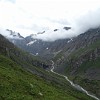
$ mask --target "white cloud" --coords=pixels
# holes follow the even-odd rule
[[[35,33],[46,30],[48,31],[44,34],[37,37],[46,40],[50,39],[53,40],[70,37],[71,36],[79,34],[82,32],[83,32],[90,28],[94,28],[98,26],[99,26],[100,20],[99,21],[100,15],[99,11],[100,5],[100,0],[1,0],[0,3],[0,27],[7,28],[17,31],[18,31],[24,36],[26,36],[30,34]],[[57,32],[55,33],[50,30],[52,30],[56,28],[61,28],[68,25],[68,26],[72,26],[72,30],[66,32],[62,30],[60,30],[57,34]]]

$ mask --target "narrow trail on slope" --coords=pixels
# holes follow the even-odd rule
[[[52,65],[51,72],[60,76],[64,77],[71,85],[72,86],[78,90],[83,92],[87,95],[97,100],[100,100],[99,98],[89,93],[87,92],[89,91],[87,91],[79,85],[78,84],[74,84],[71,80],[69,80],[67,76],[60,74],[56,72],[54,72],[54,62],[52,60]]]

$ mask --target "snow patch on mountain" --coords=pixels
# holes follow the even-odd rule
[[[71,42],[72,41],[74,40],[72,39],[70,39],[67,43]]]
[[[47,46],[46,50],[50,49],[48,48]]]
[[[35,43],[37,40],[33,40],[35,41],[31,41],[25,45],[29,46]]]
[[[36,56],[40,54],[38,53],[36,53]]]

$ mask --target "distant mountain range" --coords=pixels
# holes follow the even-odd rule
[[[68,43],[72,41],[72,39],[68,38],[69,39],[57,40],[53,42],[48,42],[40,40],[41,39],[36,39],[36,37],[37,35],[46,33],[46,31],[40,32],[39,32],[36,34],[32,34],[26,37],[25,38],[20,35],[19,33],[15,34],[16,33],[10,30],[6,30],[10,32],[10,36],[8,37],[7,38],[16,45],[22,49],[23,49],[29,52],[34,55],[38,55],[42,57],[48,57],[46,58],[50,59],[54,56],[60,51],[61,51],[62,48]],[[67,31],[68,30],[72,28],[70,27],[64,27],[63,30]],[[61,29],[55,29],[51,32],[56,32],[60,30]],[[12,36],[14,38],[9,38]],[[48,55],[50,56],[47,56]]]

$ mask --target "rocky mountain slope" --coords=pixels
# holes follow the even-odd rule
[[[68,100],[66,99],[74,100],[78,100],[82,99],[87,100],[93,100],[93,99],[87,96],[83,93],[82,93],[71,87],[71,85],[62,78],[57,76],[52,73],[45,70],[43,69],[48,68],[48,66],[45,61],[42,60],[37,57],[35,57],[26,52],[23,51],[19,49],[11,43],[1,35],[0,36],[0,100],[9,100],[13,99],[17,100],[22,99],[27,100],[31,100],[31,99],[35,100],[39,99],[40,100]]]
[[[32,54],[37,56],[37,55],[41,57],[46,59],[50,59],[57,55],[59,52],[63,50],[63,49],[66,45],[67,44],[73,40],[69,38],[68,39],[58,40],[57,40],[53,42],[51,41],[52,42],[48,41],[50,42],[39,40],[41,39],[36,39],[36,36],[40,34],[44,34],[46,32],[44,31],[42,32],[40,32],[36,34],[31,34],[31,35],[19,40],[15,39],[12,40],[11,38],[10,41],[12,42],[20,48],[31,53]],[[67,31],[72,28],[70,27],[64,27],[63,30]],[[59,29],[54,29],[53,32],[55,32],[59,31]]]
[[[100,97],[100,28],[96,28],[98,29],[93,29],[89,30],[85,33],[84,33],[73,39],[73,41],[72,41],[65,47],[63,51],[58,54],[54,59],[54,60],[56,63],[56,71],[60,73],[62,73],[68,75],[69,75],[70,78],[74,80],[73,81],[80,84],[86,88],[88,89],[86,90],[93,91],[91,92],[98,94],[96,95]]]

